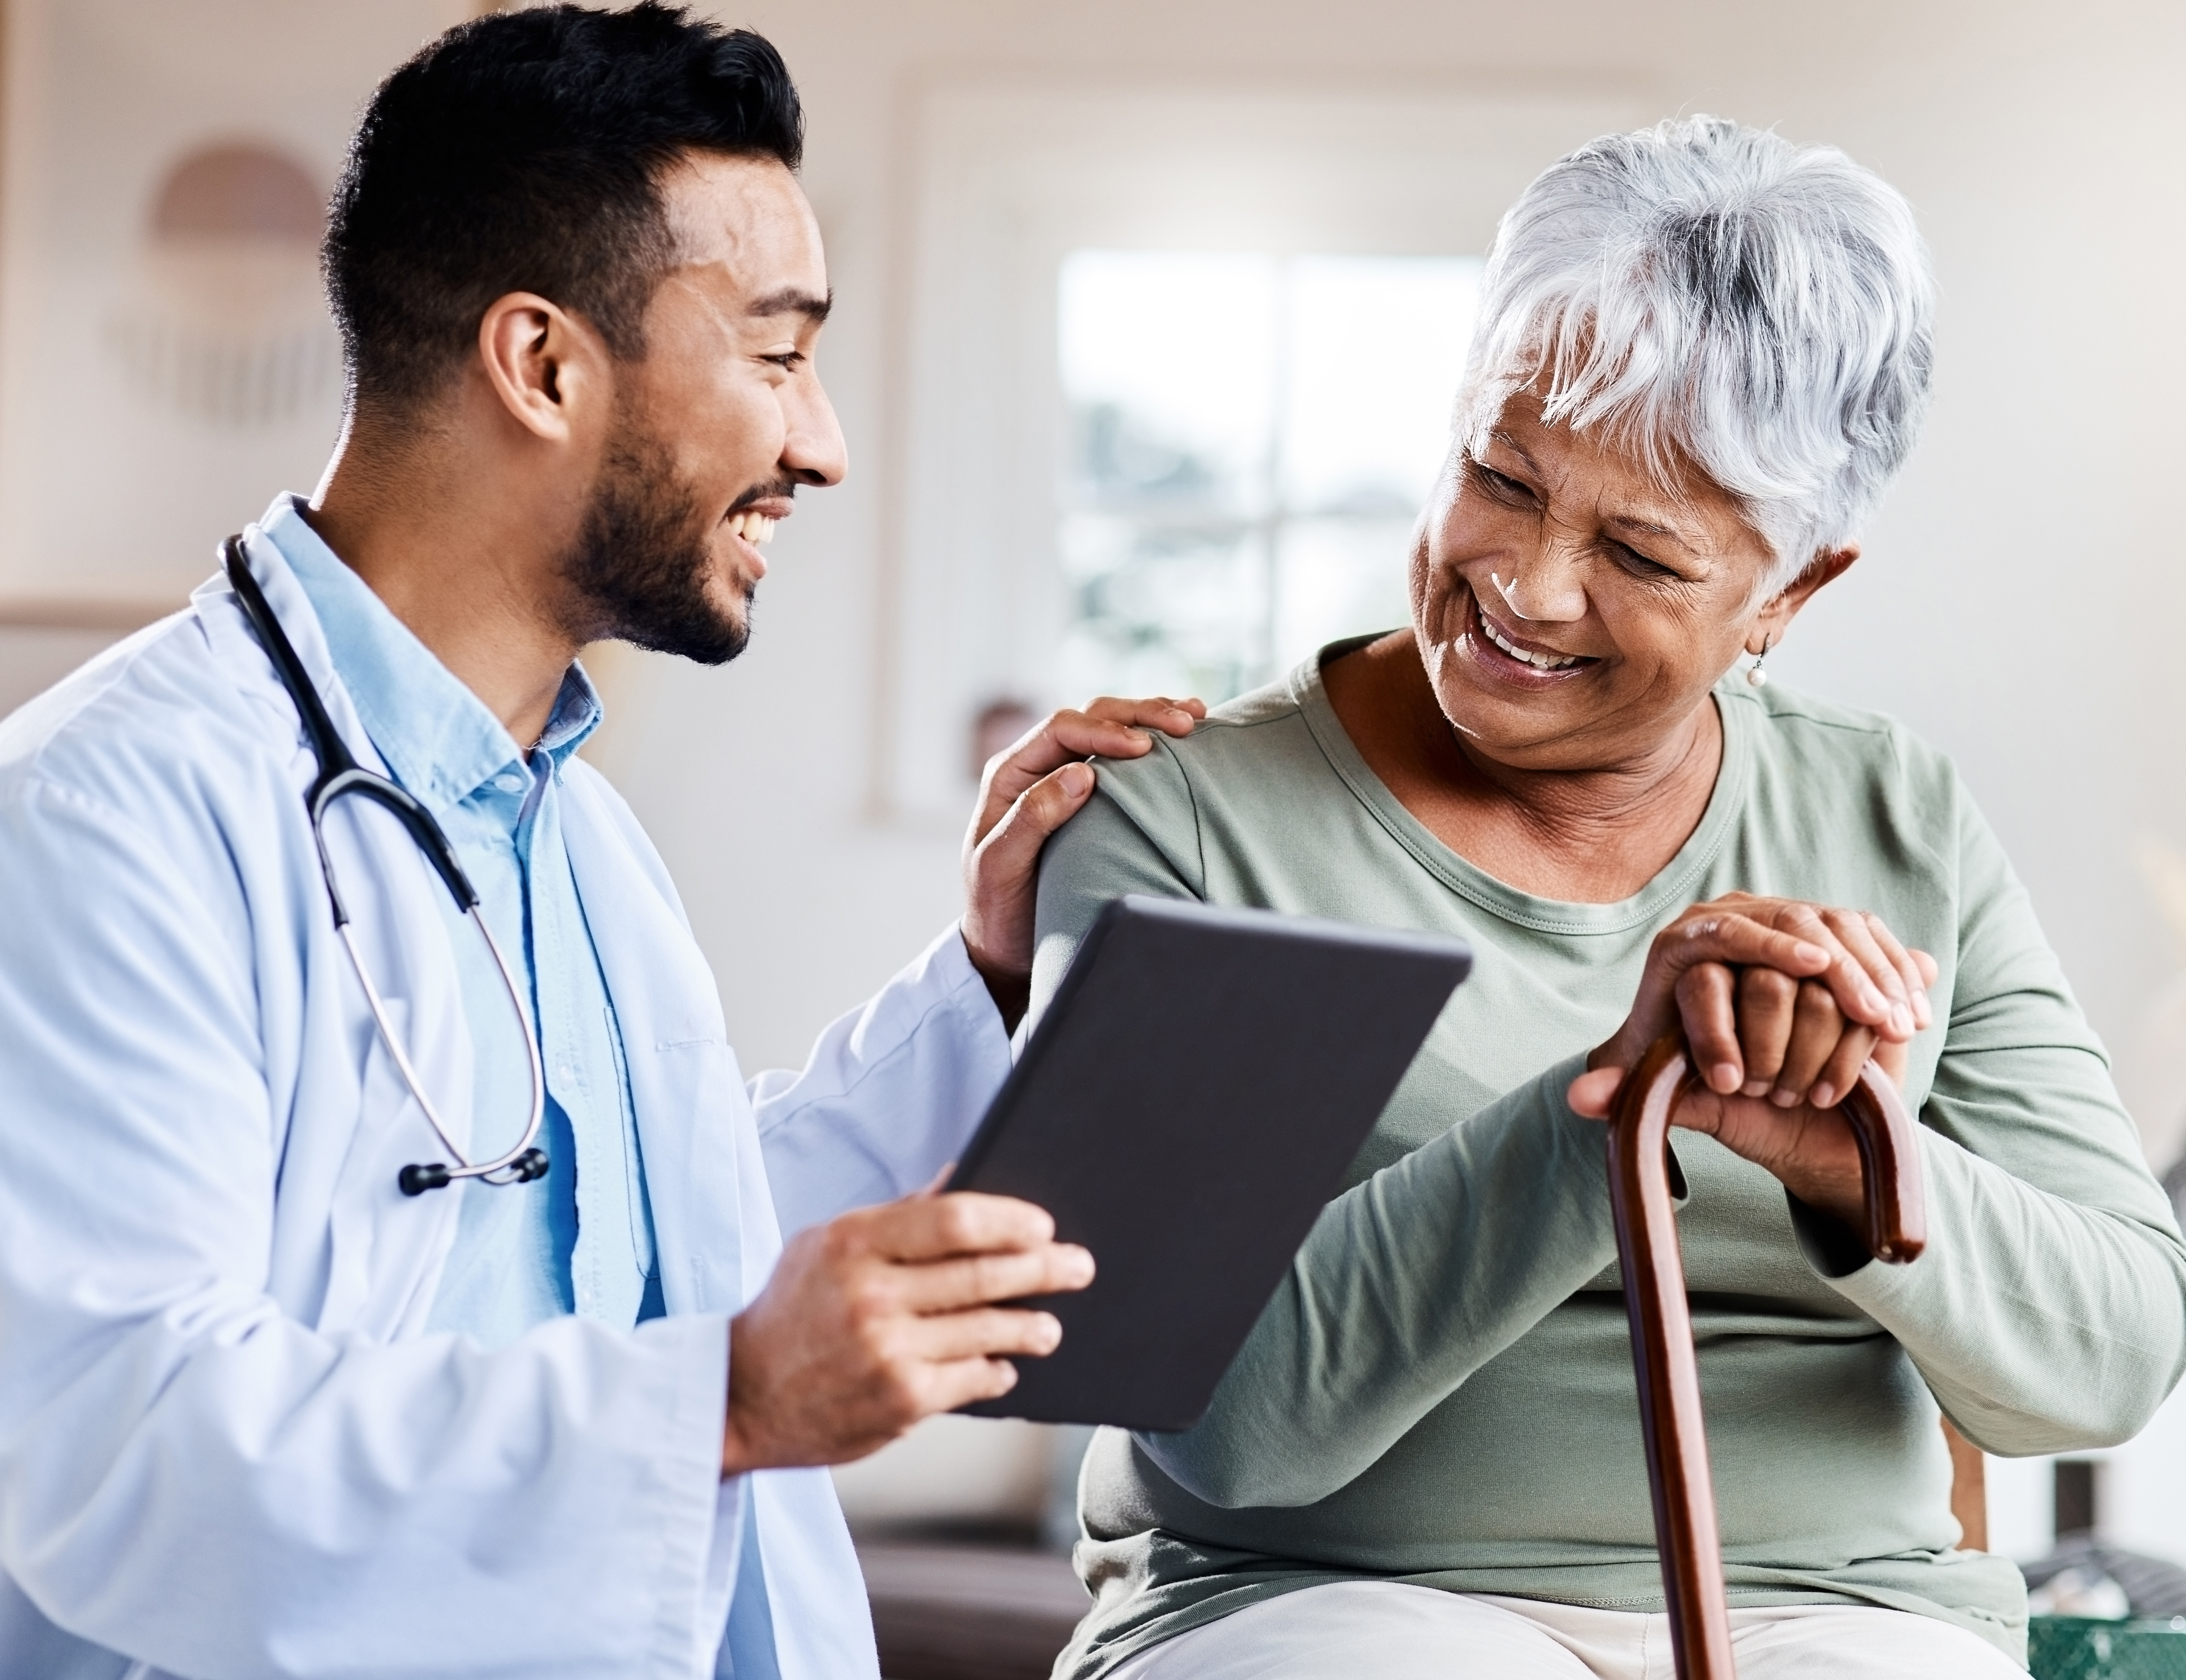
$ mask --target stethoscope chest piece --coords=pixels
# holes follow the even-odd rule
[[[446,1186],[456,1176],[443,1162],[406,1165],[397,1174],[398,1187],[405,1196],[414,1196]],[[542,1150],[530,1146],[505,1163],[504,1174],[488,1180],[497,1184],[527,1183],[545,1177],[550,1170],[550,1160]]]

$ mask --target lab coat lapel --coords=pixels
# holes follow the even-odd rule
[[[668,1312],[736,1313],[771,1264],[774,1220],[743,1084],[730,1046],[714,978],[658,868],[633,824],[619,823],[594,771],[579,763],[567,776],[564,839],[575,883],[621,1033]]]
[[[669,1312],[737,1313],[764,1285],[782,1248],[749,1099],[727,1037],[715,980],[687,927],[663,867],[635,822],[589,766],[573,766],[564,810],[567,850],[624,1041]],[[859,1565],[827,1471],[816,1469],[761,1471],[748,1478],[777,1673],[785,1680],[877,1680],[872,1630]]]

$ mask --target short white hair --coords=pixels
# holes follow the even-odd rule
[[[1780,589],[1821,552],[1849,545],[1910,451],[1928,402],[1933,356],[1934,280],[1909,205],[1896,190],[1833,147],[1798,147],[1776,135],[1714,117],[1696,116],[1596,140],[1558,161],[1535,180],[1501,220],[1485,272],[1481,308],[1455,416],[1460,441],[1475,448],[1511,394],[1530,388],[1543,400],[1545,421],[1600,432],[1637,455],[1667,489],[1686,462],[1738,501],[1774,557],[1759,584]]]

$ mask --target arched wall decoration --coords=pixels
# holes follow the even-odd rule
[[[281,424],[322,399],[339,374],[339,345],[322,304],[317,255],[325,220],[325,195],[307,167],[275,144],[227,139],[189,149],[166,171],[146,210],[143,244],[134,272],[105,322],[105,342],[141,395],[167,411],[221,427],[249,428]]]
[[[121,627],[171,611],[216,564],[219,541],[261,512],[277,490],[307,491],[317,480],[341,427],[342,362],[317,268],[328,195],[363,102],[390,70],[473,11],[473,0],[375,0],[355,5],[257,0],[0,0],[7,32],[0,86],[0,623]]]

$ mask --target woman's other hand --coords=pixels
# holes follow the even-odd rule
[[[1902,1084],[1909,1041],[1933,1020],[1927,990],[1937,975],[1932,958],[1904,947],[1877,916],[1803,902],[1734,894],[1690,910],[1656,938],[1632,1011],[1617,1035],[1597,1050],[1567,1096],[1576,1112],[1606,1118],[1624,1074],[1654,1039],[1682,1027],[1701,1084],[1679,1106],[1677,1123],[1709,1133],[1737,1153],[1768,1168],[1805,1201],[1849,1220],[1859,1217],[1862,1182],[1857,1148],[1836,1106],[1870,1058]]]
[[[978,804],[965,841],[962,860],[967,907],[960,928],[967,951],[1012,1031],[1023,1014],[1029,997],[1038,858],[1047,838],[1081,808],[1096,785],[1094,772],[1083,760],[1091,757],[1135,759],[1151,750],[1155,729],[1174,737],[1186,736],[1208,710],[1199,699],[1101,697],[1083,709],[1054,712],[985,765]]]

